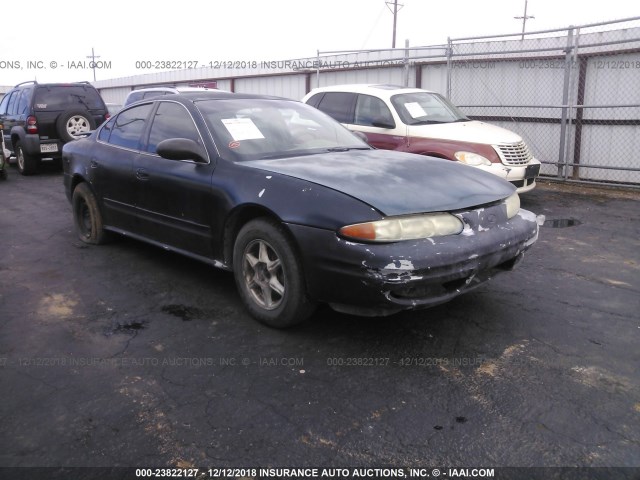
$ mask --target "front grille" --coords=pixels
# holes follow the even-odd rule
[[[498,154],[503,164],[510,165],[524,165],[529,163],[534,158],[524,140],[517,143],[494,145],[494,148]]]

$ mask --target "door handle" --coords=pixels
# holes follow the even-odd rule
[[[94,169],[99,167],[99,163],[95,160],[91,160],[90,165],[90,167]]]
[[[136,171],[136,178],[144,181],[149,179],[149,175],[145,168],[138,168]]]

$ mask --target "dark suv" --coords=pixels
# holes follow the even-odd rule
[[[24,175],[34,174],[41,160],[57,160],[61,158],[63,144],[77,138],[77,135],[88,132],[108,118],[108,111],[103,100],[95,88],[87,82],[62,84],[43,84],[32,81],[19,84],[6,94],[0,103],[0,126],[6,146],[16,158],[19,171]]]

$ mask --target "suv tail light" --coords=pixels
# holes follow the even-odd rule
[[[38,134],[37,121],[35,116],[29,116],[26,121],[26,127],[27,133],[32,134]]]

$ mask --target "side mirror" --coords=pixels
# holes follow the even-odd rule
[[[208,163],[208,156],[206,150],[201,146],[191,139],[181,138],[173,138],[171,139],[163,140],[157,145],[156,152],[163,158],[171,160],[191,160],[200,163]]]

